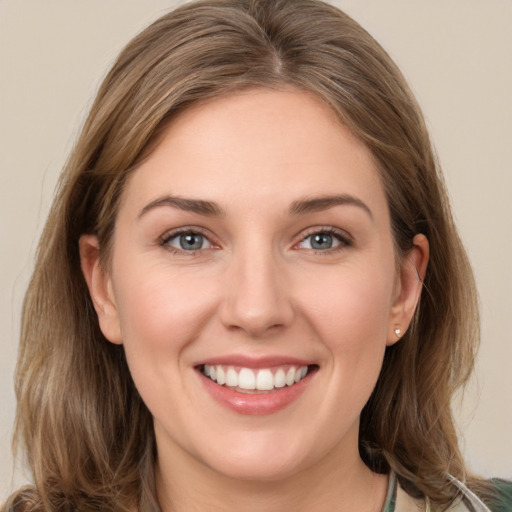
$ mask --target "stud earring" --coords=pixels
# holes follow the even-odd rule
[[[402,334],[402,332],[400,328],[396,328],[394,331],[396,336],[398,337],[396,338],[401,338]]]

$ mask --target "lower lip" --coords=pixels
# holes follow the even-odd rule
[[[273,414],[285,408],[294,402],[304,391],[310,382],[314,372],[311,372],[299,382],[293,385],[275,389],[274,391],[261,393],[242,393],[218,384],[199,372],[198,373],[206,389],[217,402],[235,412],[244,415],[261,416]]]

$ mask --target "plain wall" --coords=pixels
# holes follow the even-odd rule
[[[446,176],[456,218],[474,267],[482,301],[482,344],[476,376],[458,413],[464,449],[472,469],[485,475],[512,478],[512,336],[509,329],[512,318],[512,170],[512,1],[506,0],[341,0],[334,2],[361,23],[389,52],[406,75],[422,106]],[[134,34],[178,2],[169,0],[0,0],[0,437],[0,500],[24,479],[19,471],[13,481],[10,442],[15,405],[12,381],[19,331],[21,302],[32,267],[37,240],[47,214],[58,175],[82,123],[98,84],[120,49]]]

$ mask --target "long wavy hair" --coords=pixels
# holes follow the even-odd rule
[[[105,78],[62,176],[38,249],[34,273],[25,297],[16,384],[18,403],[15,436],[33,476],[33,484],[14,493],[6,506],[12,510],[39,511],[67,510],[144,511],[157,510],[152,473],[156,454],[152,420],[131,379],[122,347],[107,342],[103,336],[80,268],[78,240],[85,232],[99,237],[102,259],[107,262],[123,185],[130,173],[155,146],[168,121],[195,102],[254,87],[308,91],[327,104],[340,119],[368,147],[378,163],[389,206],[397,260],[411,248],[414,234],[425,233],[430,243],[430,259],[421,300],[412,324],[400,342],[387,349],[378,383],[360,417],[360,454],[369,467],[378,472],[396,471],[403,487],[413,496],[427,496],[438,511],[455,499],[458,491],[450,482],[450,473],[477,492],[485,492],[485,483],[467,474],[451,412],[452,394],[465,383],[472,369],[479,333],[477,301],[471,268],[453,222],[443,179],[419,108],[400,71],[377,42],[352,19],[334,7],[317,0],[201,0],[183,6],[157,20],[127,45]]]

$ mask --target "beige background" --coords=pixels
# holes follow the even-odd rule
[[[512,99],[512,0],[340,0],[333,3],[345,9],[382,43],[402,68],[423,107],[445,172],[459,225],[475,269],[481,295],[483,319],[483,340],[476,382],[471,386],[459,416],[466,454],[472,468],[484,474],[512,478],[512,336],[509,330],[512,318]],[[18,333],[20,304],[31,268],[35,246],[47,212],[58,175],[101,78],[121,47],[140,29],[178,2],[168,0],[0,0],[0,417],[0,499],[24,478],[19,471],[13,482],[10,438],[15,406],[12,383]]]

